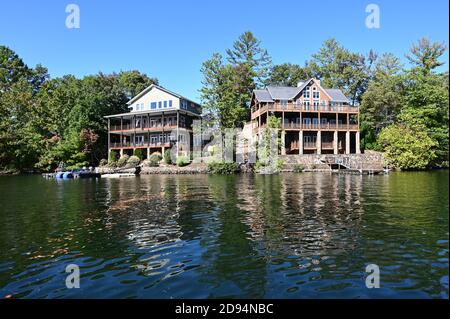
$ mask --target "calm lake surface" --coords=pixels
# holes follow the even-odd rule
[[[275,176],[242,175],[238,176],[144,176],[128,179],[72,180],[64,181],[46,180],[39,176],[0,177],[0,298],[9,295],[21,298],[449,298],[448,171],[395,173],[385,176],[335,175],[324,173],[283,174]],[[79,264],[81,274],[80,289],[67,289],[65,267],[70,264]],[[367,289],[365,266],[376,263],[380,268],[380,289]]]

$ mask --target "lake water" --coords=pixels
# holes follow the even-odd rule
[[[448,171],[394,173],[384,176],[335,175],[324,173],[285,174],[270,176],[241,175],[235,176],[142,176],[138,178],[54,181],[37,176],[0,177],[0,297],[11,295],[16,298],[449,298]],[[70,263],[81,267],[80,289],[66,289],[66,269]],[[367,264],[377,264],[380,269],[380,289],[367,289],[365,282]]]

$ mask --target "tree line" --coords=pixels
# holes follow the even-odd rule
[[[290,63],[274,65],[268,52],[251,32],[244,32],[224,54],[216,53],[200,66],[203,77],[200,90],[201,100],[204,109],[218,126],[225,128],[240,127],[251,118],[249,105],[253,89],[269,85],[296,86],[298,82],[312,77],[320,79],[325,87],[341,89],[354,105],[359,105],[361,112],[361,148],[383,151],[392,166],[407,169],[419,169],[437,166],[448,166],[448,150],[449,90],[448,71],[441,73],[435,70],[444,63],[440,60],[446,49],[444,44],[432,42],[424,38],[413,44],[406,56],[409,63],[408,67],[402,65],[399,58],[390,53],[379,54],[372,50],[366,54],[356,53],[344,47],[334,39],[327,39],[318,51],[302,65]],[[0,171],[51,171],[61,163],[69,167],[78,167],[98,164],[101,159],[107,158],[107,124],[104,115],[127,112],[126,102],[150,84],[159,83],[157,79],[137,71],[123,71],[118,73],[89,75],[79,79],[71,75],[51,79],[45,66],[29,67],[14,51],[5,46],[0,46]]]

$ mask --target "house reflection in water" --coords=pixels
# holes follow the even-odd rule
[[[243,295],[251,297],[263,297],[268,286],[274,285],[268,273],[280,268],[296,271],[320,272],[323,267],[333,268],[336,263],[333,258],[344,258],[346,253],[357,249],[362,211],[360,205],[361,182],[359,177],[346,175],[337,177],[332,175],[302,173],[304,174],[264,176],[252,175],[230,176],[209,176],[205,175],[187,176],[144,176],[134,179],[107,180],[109,226],[112,231],[120,224],[120,235],[129,242],[129,252],[137,255],[133,265],[145,276],[155,276],[155,283],[189,271],[196,272],[201,288],[215,287],[213,297],[226,296],[227,290],[241,291]]]

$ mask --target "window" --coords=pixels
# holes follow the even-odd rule
[[[310,96],[310,86],[309,86],[305,88],[303,92],[303,96],[304,98],[308,98],[309,100]]]
[[[158,103],[158,108],[162,108],[162,103],[160,100]]]
[[[169,100],[169,107],[172,107],[172,100]]]
[[[287,108],[288,101],[286,100],[282,100],[280,101],[282,108]]]
[[[157,103],[155,102],[151,102],[151,109],[156,109]]]
[[[305,110],[309,110],[310,102],[311,101],[303,101],[303,107],[304,105],[303,109]]]
[[[320,97],[320,92],[318,91],[313,91],[313,98],[315,99],[319,99]]]
[[[319,102],[320,101],[313,101],[313,104],[314,110],[318,110]]]
[[[167,108],[167,101],[164,101],[164,108]]]

